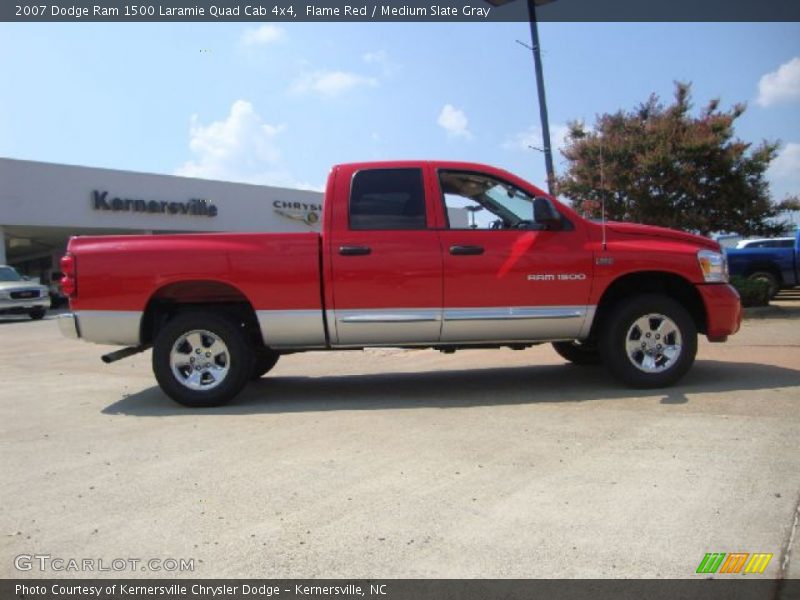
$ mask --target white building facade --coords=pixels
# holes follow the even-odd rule
[[[0,264],[12,265],[22,274],[48,284],[58,276],[59,262],[72,235],[143,234],[194,232],[306,232],[319,230],[323,195],[318,192],[162,175],[0,158]]]

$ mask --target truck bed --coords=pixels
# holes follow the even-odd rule
[[[129,345],[139,343],[139,328],[143,313],[151,302],[249,302],[255,311],[264,332],[276,346],[284,345],[284,337],[301,335],[306,341],[324,345],[325,335],[322,313],[320,258],[321,235],[314,233],[260,234],[198,234],[78,237],[71,239],[68,251],[77,257],[80,286],[70,303],[81,324],[81,334],[86,340]],[[108,332],[112,322],[118,329],[109,339]]]

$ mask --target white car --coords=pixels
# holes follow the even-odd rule
[[[46,286],[27,281],[13,267],[0,265],[0,315],[11,314],[26,314],[35,320],[42,319],[51,305],[49,290]]]
[[[786,237],[784,238],[773,238],[753,239],[741,240],[736,244],[736,249],[749,248],[777,248],[788,247],[790,248],[794,246],[794,237]]]

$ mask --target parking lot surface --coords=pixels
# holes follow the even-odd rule
[[[566,365],[547,344],[524,351],[473,350],[444,355],[431,350],[312,353],[283,357],[271,374],[249,386],[236,402],[223,408],[191,410],[172,403],[154,384],[149,352],[111,365],[102,365],[98,356],[113,349],[62,339],[53,320],[0,319],[0,490],[0,577],[153,577],[167,574],[138,567],[120,572],[17,570],[15,556],[38,555],[67,559],[193,559],[194,571],[168,574],[189,577],[559,578],[582,577],[691,578],[706,552],[774,553],[763,577],[800,577],[796,531],[800,488],[800,303],[791,299],[752,315],[726,345],[701,342],[695,367],[677,387],[645,392],[622,388],[600,368]]]

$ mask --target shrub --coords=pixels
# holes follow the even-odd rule
[[[731,277],[731,284],[736,288],[740,295],[743,307],[764,306],[769,304],[768,290],[769,286],[765,281],[759,280],[752,280],[738,276]]]

